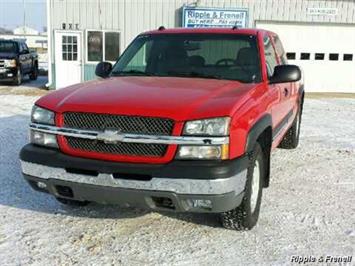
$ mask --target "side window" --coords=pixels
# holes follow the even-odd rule
[[[271,40],[269,36],[265,35],[263,41],[264,45],[264,49],[266,62],[267,67],[268,77],[271,77],[273,74],[275,66],[279,65],[278,64],[276,58],[275,51],[272,44]]]
[[[22,43],[22,47],[23,51],[29,52],[29,50],[26,44],[24,43]]]
[[[22,54],[23,50],[23,48],[22,43],[18,43],[18,45],[19,53]]]
[[[278,57],[279,57],[279,61],[281,62],[282,65],[289,63],[287,61],[287,56],[283,47],[282,43],[279,38],[278,36],[273,36],[273,40],[275,45],[275,49]]]

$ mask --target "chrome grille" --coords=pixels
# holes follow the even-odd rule
[[[130,143],[104,144],[106,143],[98,141],[93,141],[88,139],[84,139],[69,137],[67,137],[67,141],[70,147],[74,149],[77,149],[90,152],[95,152],[108,154],[119,155],[142,156],[162,157],[165,153],[168,145],[158,144],[152,144]]]
[[[175,121],[169,119],[132,116],[125,116],[105,114],[81,113],[76,113],[68,112],[63,114],[64,122],[64,127],[82,129],[102,131],[106,129],[117,130],[123,133],[154,135],[171,135]],[[78,149],[83,151],[117,155],[162,157],[165,155],[168,145],[162,144],[123,143],[111,144],[107,144],[101,141],[76,138],[72,137],[66,137],[68,144],[72,149]]]
[[[124,116],[105,114],[81,113],[64,113],[64,126],[72,128],[97,130],[114,129],[119,130],[124,133],[140,134],[155,135],[171,135],[173,128],[174,124],[173,120],[169,119],[159,118],[146,117],[134,116]]]

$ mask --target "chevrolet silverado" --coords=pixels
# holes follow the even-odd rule
[[[61,203],[82,205],[91,202],[122,204],[147,208],[157,211],[167,210],[183,212],[218,213],[223,227],[237,230],[250,229],[258,222],[263,188],[268,187],[270,182],[270,152],[277,147],[289,149],[298,147],[304,93],[300,69],[294,65],[289,65],[281,42],[277,34],[265,30],[228,28],[218,29],[161,29],[145,32],[136,37],[114,65],[108,62],[100,62],[96,68],[97,80],[74,85],[53,92],[39,99],[33,107],[30,126],[30,143],[23,147],[20,154],[23,176],[35,190],[53,194]]]

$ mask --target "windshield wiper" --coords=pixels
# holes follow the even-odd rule
[[[178,72],[170,71],[169,70],[168,75],[171,75],[181,77],[195,77],[199,78],[214,79],[222,79],[222,77],[218,75],[214,75],[201,73],[197,72]]]
[[[123,76],[127,75],[134,76],[153,76],[153,74],[148,72],[137,70],[130,70],[128,71],[115,71],[111,73],[114,76]]]

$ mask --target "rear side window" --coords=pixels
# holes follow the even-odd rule
[[[278,64],[276,58],[275,50],[274,49],[271,40],[269,36],[265,35],[263,41],[264,45],[264,49],[266,62],[267,67],[268,77],[271,77],[273,74],[275,66],[279,65]]]

